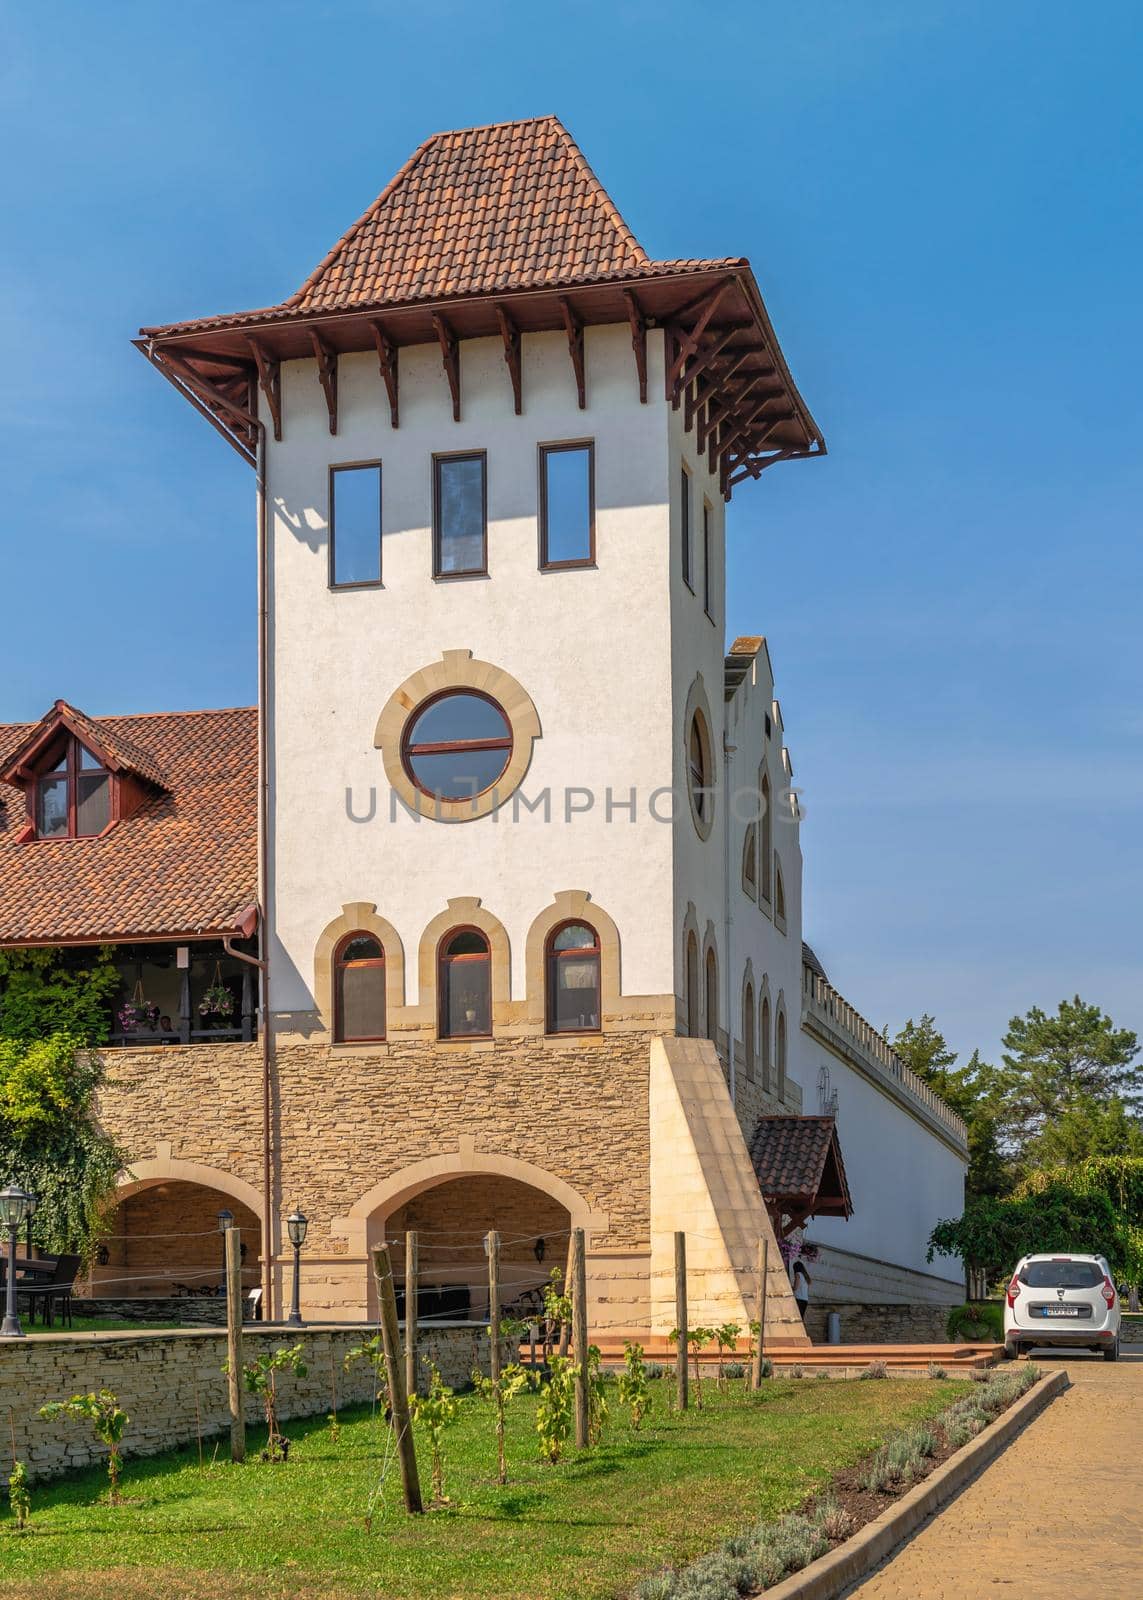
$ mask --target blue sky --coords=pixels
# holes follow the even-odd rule
[[[2,429],[8,528],[3,557],[2,721],[36,717],[60,694],[97,713],[250,702],[255,686],[253,475],[130,348],[138,324],[268,303],[291,292],[424,135],[439,129],[555,111],[565,120],[646,248],[663,256],[749,255],[796,377],[830,444],[826,461],[782,466],[735,494],[729,633],[767,633],[806,813],[806,929],[838,985],[878,1026],[931,1010],[958,1048],[994,1056],[1008,1016],[1078,990],[1142,1032],[1140,905],[1143,901],[1141,657],[1141,67],[1138,8],[1115,0],[1083,15],[1057,0],[722,5],[455,3],[115,3],[0,6]]]

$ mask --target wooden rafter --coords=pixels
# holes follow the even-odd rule
[[[712,337],[698,346],[693,353],[690,363],[681,373],[678,382],[680,389],[685,390],[695,383],[698,378],[708,370],[717,357],[743,328],[742,324],[733,324],[726,328],[713,330]]]
[[[280,362],[267,354],[255,339],[249,338],[247,342],[255,361],[259,384],[271,414],[273,425],[273,434],[276,441],[282,440],[281,374]]]
[[[449,383],[452,400],[454,422],[459,422],[461,417],[459,341],[454,331],[440,314],[433,312],[432,321],[440,345],[443,366]]]
[[[504,307],[496,305],[495,309],[503,343],[505,361],[509,370],[513,393],[515,415],[522,415],[522,343],[520,331],[512,321]]]
[[[672,404],[672,408],[678,410],[680,395],[677,387],[671,379],[671,371],[677,354],[678,340],[674,327],[669,323],[664,326],[664,358],[665,398]]]
[[[584,350],[584,331],[582,322],[572,307],[566,296],[560,296],[559,301],[577,386],[579,409],[586,410]]]
[[[332,435],[337,434],[338,404],[338,364],[336,352],[324,343],[317,331],[310,329],[310,339],[316,362],[318,378],[324,393],[329,420],[329,430]]]
[[[641,403],[647,403],[647,323],[634,292],[628,289],[623,291],[624,299],[626,303],[639,386],[640,399]]]
[[[711,402],[699,428],[697,445],[700,452],[706,448],[707,436],[711,430],[727,419],[742,413],[744,403],[758,385],[766,381],[766,374],[761,373],[747,377],[745,381],[731,388],[724,385],[717,393],[712,389],[707,392]],[[780,386],[768,385],[765,394],[754,398],[753,405],[779,397],[784,392]]]
[[[391,424],[394,430],[399,427],[399,367],[398,348],[389,337],[380,321],[371,319],[369,323],[378,357],[380,373],[384,382],[390,406]]]
[[[733,284],[734,279],[726,278],[709,293],[697,306],[699,313],[697,320],[691,329],[684,329],[675,320],[676,348],[669,370],[670,383],[673,389],[678,388],[685,363],[696,355],[703,336],[715,312]]]
[[[253,394],[250,410],[244,413],[211,388],[208,380],[204,380],[166,350],[156,350],[145,338],[132,341],[141,353],[250,465],[255,465],[258,424],[253,412]]]
[[[759,404],[749,415],[742,418],[734,429],[723,436],[720,442],[720,453],[725,453],[741,439],[746,438],[754,428],[761,424],[763,430],[758,437],[752,440],[749,447],[752,452],[759,449],[775,428],[785,422],[792,420],[793,413],[788,409],[772,417],[763,418],[762,413],[775,397],[771,396]]]

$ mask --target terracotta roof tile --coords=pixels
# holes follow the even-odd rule
[[[137,773],[146,761],[163,782],[137,812],[97,839],[17,841],[25,826],[25,797],[19,788],[0,782],[0,943],[158,938],[211,930],[232,930],[257,897],[257,714],[253,708],[91,719],[67,707],[102,747]],[[0,724],[0,770],[27,742],[39,724]]]
[[[792,1116],[767,1116],[758,1119],[749,1142],[751,1158],[764,1198],[788,1211],[805,1208],[815,1211],[824,1178],[830,1199],[842,1201],[842,1206],[823,1206],[820,1214],[851,1214],[852,1208],[834,1117]]]

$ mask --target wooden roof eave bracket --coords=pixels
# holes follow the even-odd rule
[[[337,353],[324,342],[316,330],[310,329],[310,339],[317,367],[317,373],[325,397],[329,421],[329,430],[331,435],[337,435],[338,407],[338,362]]]
[[[257,418],[244,412],[226,398],[212,389],[208,381],[201,378],[168,352],[159,353],[148,339],[139,338],[131,342],[184,399],[188,400],[192,405],[250,466],[256,465]],[[224,421],[213,406],[218,406],[232,421]]]
[[[502,305],[496,303],[495,310],[504,349],[504,358],[509,371],[513,393],[515,415],[522,415],[522,342],[520,332]]]
[[[271,414],[274,439],[280,442],[282,438],[281,371],[280,361],[268,355],[256,339],[248,337],[247,342],[255,361],[259,384]]]
[[[679,388],[685,363],[698,353],[702,337],[719,305],[736,280],[728,276],[710,292],[698,305],[699,316],[693,327],[688,330],[682,328],[677,317],[673,319],[675,334],[675,351],[668,369],[670,390],[672,396]]]
[[[708,371],[717,357],[737,334],[743,330],[739,324],[719,331],[707,344],[698,346],[693,353],[692,364],[685,372],[681,372],[677,381],[680,391],[689,393],[699,378]],[[696,407],[702,401],[696,390]]]
[[[629,289],[624,289],[623,296],[627,306],[634,355],[639,386],[640,403],[647,404],[647,321],[634,292]]]
[[[381,323],[375,319],[370,319],[368,324],[372,334],[378,358],[380,373],[385,385],[390,407],[391,425],[396,430],[399,426],[399,365],[398,348],[389,337]]]
[[[567,296],[561,295],[558,299],[568,341],[569,352],[577,385],[578,405],[580,410],[586,409],[584,347],[584,330],[582,322],[572,307]]]
[[[448,380],[452,399],[453,417],[455,423],[461,421],[461,401],[459,343],[455,332],[439,313],[433,312],[432,323],[437,335],[441,350],[443,367]]]

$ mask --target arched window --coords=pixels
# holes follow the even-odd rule
[[[760,788],[760,854],[758,878],[760,896],[769,903],[773,897],[773,846],[771,788],[768,776],[764,773]]]
[[[699,992],[699,956],[697,939],[694,932],[690,931],[687,936],[685,952],[685,989],[687,1034],[691,1037],[700,1037]]]
[[[771,1024],[770,1005],[768,997],[764,996],[762,1000],[760,1019],[760,1036],[762,1076],[763,1091],[769,1093],[771,1088]]]
[[[776,1033],[777,1092],[780,1098],[785,1098],[787,1070],[787,1028],[785,1011],[780,1009],[777,1016]]]
[[[548,940],[546,966],[546,1029],[549,1034],[599,1032],[601,1025],[600,980],[600,943],[596,930],[584,923],[566,922],[552,932]]]
[[[709,829],[713,815],[713,765],[709,733],[702,713],[696,709],[692,716],[688,739],[688,778],[690,799],[696,820],[705,837]]]
[[[753,1082],[755,1078],[755,1006],[753,986],[748,982],[744,994],[742,1029],[744,1049],[745,1076],[748,1082]]]
[[[334,960],[335,1004],[334,1039],[339,1042],[358,1042],[384,1040],[386,1036],[386,981],[384,951],[379,941],[372,935],[355,932],[346,936],[338,945]]]
[[[714,947],[707,950],[705,969],[706,1035],[717,1047],[718,1039],[718,992],[717,963]]]
[[[775,918],[784,921],[786,916],[786,909],[783,879],[780,862],[775,855],[774,862],[774,887],[775,895],[774,906]]]
[[[491,1009],[491,960],[489,942],[484,933],[475,928],[451,930],[441,941],[438,963],[439,1035],[442,1039],[457,1038],[490,1037],[492,1032]]]
[[[744,891],[753,899],[757,897],[757,824],[752,822],[747,825],[744,839],[742,876]]]

